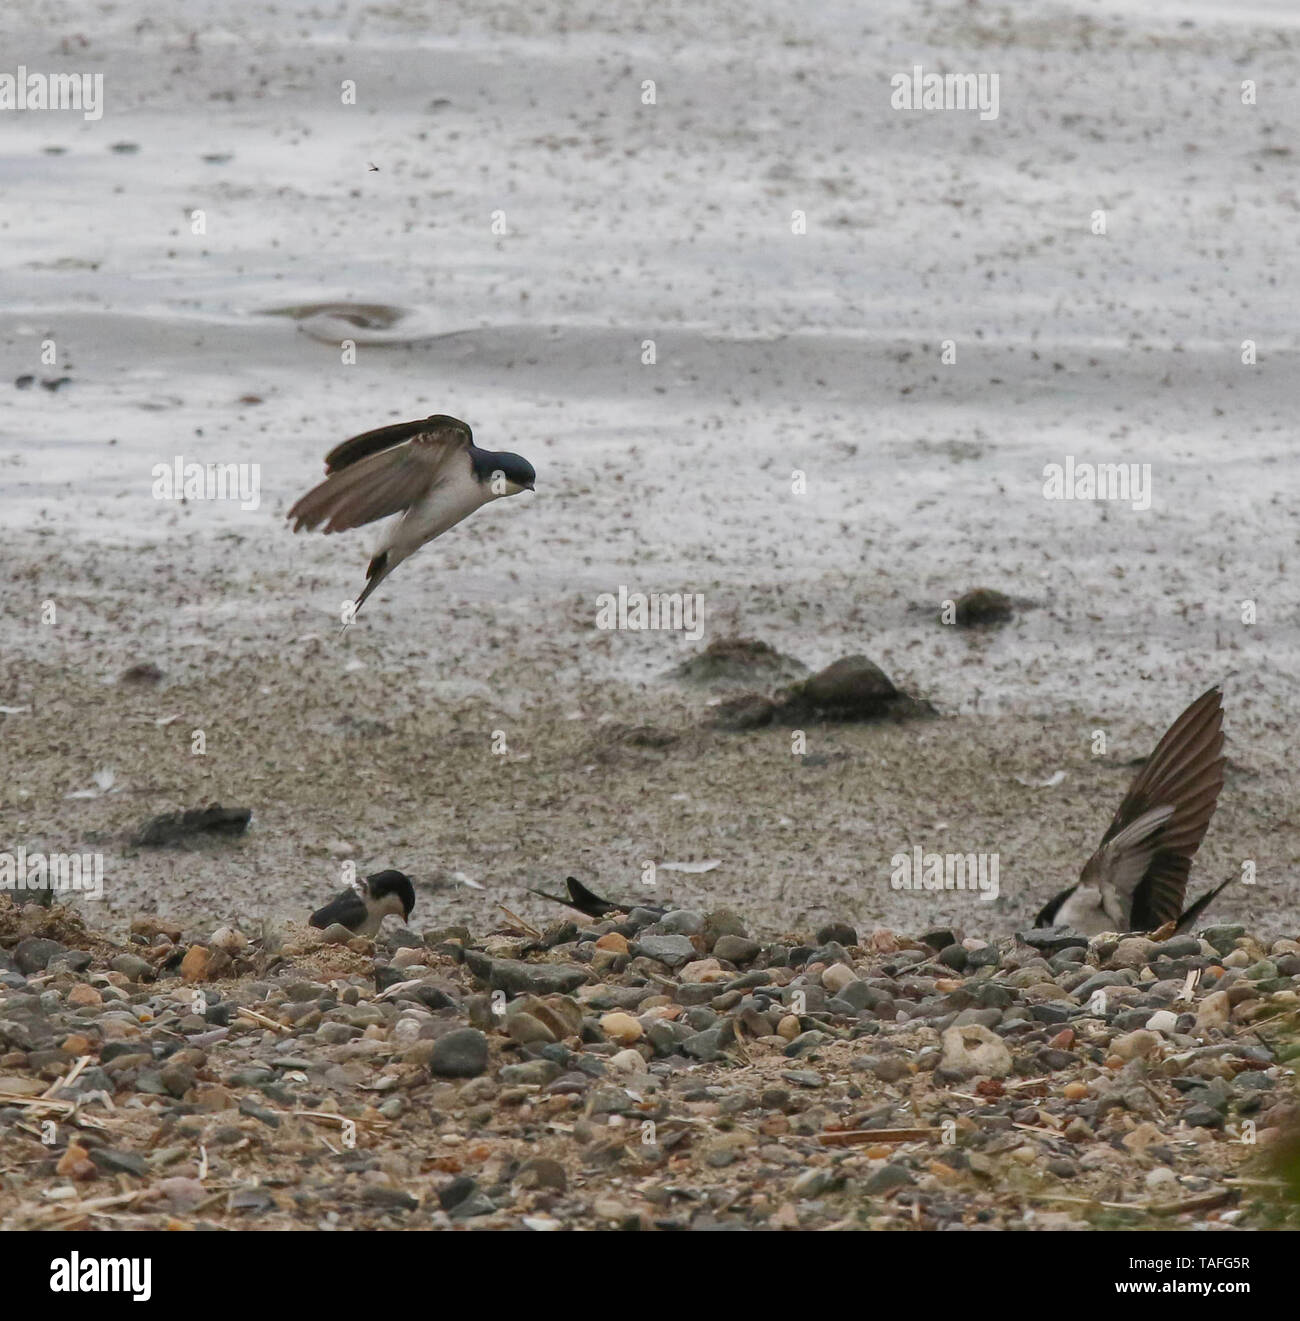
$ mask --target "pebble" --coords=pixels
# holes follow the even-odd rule
[[[1111,1050],[1118,1058],[1125,1061],[1144,1058],[1153,1054],[1160,1047],[1160,1041],[1153,1031],[1145,1030],[1137,1030],[1118,1037],[1111,1044]]]
[[[940,1067],[948,1073],[961,1078],[985,1077],[992,1078],[1006,1077],[1012,1070],[1012,1060],[1010,1052],[1002,1040],[986,1027],[979,1024],[949,1027],[942,1035],[943,1052]]]
[[[762,945],[742,935],[724,934],[717,939],[712,948],[712,952],[717,958],[738,966],[743,966],[754,961],[762,951]]]
[[[675,934],[642,935],[633,947],[633,953],[664,963],[670,968],[678,968],[694,958],[696,953],[695,948],[688,936]]]
[[[466,1028],[453,1031],[439,1038],[435,1043],[430,1062],[430,1069],[436,1076],[454,1078],[472,1078],[482,1074],[487,1068],[489,1050],[487,1037],[478,1029]]]
[[[644,1034],[644,1030],[640,1022],[629,1014],[621,1012],[613,1012],[603,1015],[600,1021],[600,1027],[607,1037],[624,1045],[630,1045],[641,1039]]]

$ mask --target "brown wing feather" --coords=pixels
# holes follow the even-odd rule
[[[467,424],[447,415],[433,415],[428,418],[389,425],[371,430],[345,440],[328,453],[325,460],[327,474],[339,471],[369,456],[395,447],[423,434],[435,435],[449,433],[454,436],[463,433],[462,443],[467,446],[472,443],[472,433]]]
[[[332,451],[327,463],[353,442],[372,444],[370,438],[387,433],[409,433],[397,447],[381,447],[363,455],[359,449],[323,481],[296,502],[287,515],[296,530],[314,530],[323,523],[326,534],[352,529],[405,510],[442,477],[449,461],[468,450],[466,434],[453,425],[423,431],[424,423],[408,423],[359,436]]]
[[[1216,806],[1223,779],[1222,692],[1216,687],[1199,697],[1170,726],[1130,786],[1102,840],[1102,846],[1084,867],[1083,876],[1094,875],[1103,862],[1105,845],[1121,831],[1151,809],[1164,805],[1173,806],[1174,814],[1158,835],[1158,846],[1133,894],[1132,929],[1149,930],[1180,918],[1191,861],[1201,843]]]

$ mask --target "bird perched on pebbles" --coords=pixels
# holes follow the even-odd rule
[[[363,881],[359,879],[340,893],[335,899],[312,914],[308,922],[312,927],[324,929],[334,924],[342,925],[357,935],[370,938],[378,932],[386,915],[395,915],[407,922],[415,904],[415,895],[411,878],[400,871],[389,869],[371,875]]]
[[[1151,931],[1172,923],[1176,931],[1184,931],[1227,884],[1227,880],[1183,909],[1191,862],[1204,837],[1224,781],[1222,694],[1217,685],[1197,699],[1174,721],[1128,789],[1099,846],[1084,867],[1078,882],[1055,896],[1037,915],[1035,926],[1063,926],[1088,936],[1104,932]]]
[[[326,479],[298,500],[288,513],[294,532],[322,527],[326,534],[349,530],[392,515],[398,515],[382,535],[367,567],[367,580],[343,627],[398,564],[490,501],[534,488],[536,474],[531,464],[515,453],[486,451],[475,446],[469,424],[444,414],[371,430],[342,442],[326,455]]]

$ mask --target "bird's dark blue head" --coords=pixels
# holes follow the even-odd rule
[[[408,919],[415,905],[415,893],[410,877],[396,870],[389,869],[367,877],[367,889],[372,899],[377,901],[388,895],[396,895],[402,904],[404,919]]]
[[[496,456],[499,461],[499,468],[508,481],[522,489],[535,490],[536,473],[532,465],[520,456],[510,453],[500,453]]]
[[[493,484],[494,495],[511,495],[523,490],[534,490],[536,477],[534,467],[519,455],[507,452],[491,452],[475,448],[470,450],[475,477],[481,482]]]

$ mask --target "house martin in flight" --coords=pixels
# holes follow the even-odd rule
[[[475,446],[470,426],[448,415],[433,415],[426,419],[390,425],[355,436],[339,444],[325,458],[327,478],[297,501],[288,513],[294,531],[322,529],[327,534],[349,530],[397,514],[383,534],[367,567],[367,583],[354,603],[350,618],[400,562],[490,501],[534,488],[535,472],[530,463],[514,453],[486,451]]]

